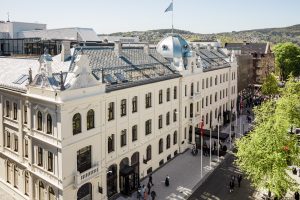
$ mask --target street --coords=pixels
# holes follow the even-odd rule
[[[189,197],[189,200],[240,200],[255,199],[251,196],[253,196],[255,190],[250,186],[250,182],[243,177],[240,188],[238,188],[237,181],[235,179],[235,185],[234,190],[231,194],[229,191],[229,185],[230,177],[233,175],[237,176],[240,172],[237,168],[233,163],[235,156],[231,153],[220,165],[217,169],[215,169],[212,173],[199,188],[197,188],[195,192]]]

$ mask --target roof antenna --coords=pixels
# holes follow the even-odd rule
[[[7,22],[10,22],[10,16],[8,11],[7,14]]]

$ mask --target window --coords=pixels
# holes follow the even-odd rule
[[[215,96],[215,102],[217,102],[218,98],[217,100],[217,95],[218,93],[216,91]]]
[[[212,87],[212,77],[210,77],[210,87]]]
[[[17,188],[18,188],[18,169],[16,165],[14,165],[14,187]]]
[[[176,122],[177,120],[177,111],[178,110],[174,109],[173,114],[173,122]]]
[[[94,110],[90,109],[87,113],[87,130],[89,130],[95,127],[94,123],[94,119],[95,113],[94,115]]]
[[[7,131],[6,134],[7,132],[7,136],[6,147],[9,148],[10,148],[11,144],[11,141],[10,132]]]
[[[91,146],[88,146],[83,148],[78,151],[77,152],[77,171],[79,171],[81,173],[91,168]]]
[[[38,147],[38,158],[37,163],[38,161],[38,166],[43,166],[43,149],[40,147]]]
[[[194,85],[195,84],[191,83],[191,96],[194,96]]]
[[[108,153],[110,153],[114,151],[114,134],[113,134],[109,137],[108,138]]]
[[[197,92],[201,91],[199,89],[199,80],[197,83]]]
[[[137,105],[138,107],[137,102],[137,96],[134,96],[132,100],[132,113],[138,112],[137,111]]]
[[[209,84],[209,80],[210,79],[206,78],[206,88],[208,88]]]
[[[37,117],[37,130],[40,130],[41,132],[42,128],[42,113],[39,111],[38,110]]]
[[[45,199],[44,192],[44,185],[40,180],[39,185],[39,200],[44,200]]]
[[[8,161],[7,162],[7,182],[10,183],[11,183],[12,179],[11,181],[12,176],[11,178],[12,175],[12,171],[11,173],[12,168],[12,164]]]
[[[137,125],[134,125],[132,128],[132,141],[136,141],[138,138],[137,129]]]
[[[204,83],[204,79],[202,79],[202,89],[204,89],[205,84]]]
[[[121,102],[121,117],[124,116],[126,116],[126,99],[122,99]]]
[[[202,108],[204,108],[204,98],[202,98]]]
[[[16,120],[17,120],[17,113],[18,115],[17,108],[17,103],[14,103],[13,106],[13,119]]]
[[[164,163],[164,159],[162,159],[161,161],[160,159],[159,166],[162,166]]]
[[[177,99],[177,86],[174,86],[174,99]]]
[[[159,90],[159,104],[162,104],[163,102],[163,90]]]
[[[206,96],[206,106],[208,106],[208,96]]]
[[[170,135],[168,135],[167,138],[166,149],[169,149],[170,148],[171,138],[170,140]]]
[[[126,134],[127,130],[125,129],[121,131],[121,147],[122,147],[126,146],[127,142],[126,136],[127,138]]]
[[[47,134],[52,134],[52,118],[50,114],[48,114],[47,117]]]
[[[185,118],[187,118],[187,107],[185,105]]]
[[[167,112],[166,117],[166,125],[169,125],[170,123],[170,112]]]
[[[226,73],[226,81],[228,81],[228,73]]]
[[[29,196],[29,173],[27,170],[25,173],[25,195]]]
[[[210,95],[210,104],[212,104],[212,95]]]
[[[28,158],[28,140],[26,139],[24,139],[24,157]]]
[[[18,152],[18,136],[15,135],[14,138],[14,151],[17,152]]]
[[[146,103],[145,101],[146,105],[146,108],[150,108],[152,106],[151,99],[151,93],[150,92],[145,95]]]
[[[163,124],[162,119],[163,116],[161,115],[159,115],[158,124],[158,128],[161,129],[163,125],[161,124]]]
[[[151,119],[150,119],[146,121],[145,124],[145,133],[146,135],[151,134],[152,130],[151,129]]]
[[[167,102],[170,101],[170,88],[167,88],[166,99]]]
[[[222,75],[220,73],[220,83],[222,83]]]
[[[110,102],[108,106],[108,121],[109,121],[114,119],[114,102]]]
[[[208,124],[208,112],[206,115],[206,124]]]
[[[222,94],[223,92],[223,98],[225,98],[225,91],[224,88]]]
[[[52,152],[48,152],[48,171],[53,172],[53,153]]]
[[[27,124],[27,106],[24,106],[24,124]]]
[[[215,119],[217,119],[218,114],[217,109],[216,107],[215,112]]]
[[[160,155],[163,151],[163,139],[160,139],[159,142],[159,153]]]
[[[184,139],[188,138],[187,137],[187,128],[185,126],[184,133]]]
[[[48,199],[51,200],[56,200],[56,197],[54,191],[52,187],[49,187],[48,195]]]
[[[173,145],[176,145],[177,143],[177,131],[174,131],[173,138]]]
[[[226,98],[228,95],[228,89],[226,87]]]
[[[216,74],[215,79],[215,85],[219,84],[218,83],[218,76]]]
[[[6,117],[10,117],[10,105],[9,101],[6,101]]]
[[[146,150],[146,159],[147,161],[151,160],[152,156],[151,149],[151,145],[149,145]]]
[[[75,135],[79,133],[81,133],[81,115],[78,113],[76,113],[73,117],[73,135]]]

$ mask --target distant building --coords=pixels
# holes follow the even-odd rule
[[[134,37],[130,37],[116,36],[100,35],[98,35],[98,39],[99,38],[101,42],[106,43],[113,43],[117,41],[121,42],[122,43],[136,43],[140,42],[138,36]]]
[[[210,40],[194,40],[188,43],[193,47],[204,48],[216,48],[214,49],[218,48],[221,48],[222,46],[220,41]]]
[[[61,46],[63,41],[68,41],[72,44],[70,45],[83,43],[86,45],[92,44],[99,43],[100,39],[98,38],[96,33],[93,29],[89,28],[80,28],[76,27],[72,28],[47,29],[45,24],[32,23],[18,22],[0,22],[0,55],[15,55],[19,56],[22,55],[40,55],[44,53],[44,49],[47,48],[49,54],[54,55],[58,55],[61,51]]]
[[[243,81],[248,80],[247,84],[243,83],[238,83],[240,92],[246,85],[251,84],[262,84],[266,77],[266,76],[275,71],[275,58],[273,53],[270,48],[270,43],[249,43],[243,42],[245,43],[225,43],[225,47],[230,53],[234,53],[237,57],[238,63],[240,67],[239,68],[238,72],[240,80]]]

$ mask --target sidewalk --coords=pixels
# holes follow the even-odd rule
[[[209,175],[219,164],[217,161],[217,156],[212,156],[212,169],[210,169],[209,157],[203,156],[203,169],[202,173],[203,175],[201,178],[201,152],[199,152],[197,156],[192,156],[190,149],[184,153],[179,155],[161,168],[156,171],[152,174],[154,186],[150,189],[155,191],[157,195],[156,199],[161,200],[165,199],[174,200],[180,200],[187,199],[205,180]],[[241,121],[244,125],[245,131],[248,130],[249,126],[246,122],[246,115],[241,116]],[[119,197],[118,200],[133,199],[137,199],[136,191],[131,197]],[[165,178],[168,174],[170,178],[170,187],[165,187],[164,182]],[[228,124],[227,126],[222,128],[221,131],[225,133],[229,133],[230,128]],[[147,178],[141,182],[141,185],[147,186],[148,178]],[[220,162],[224,161],[224,157],[220,157]],[[238,128],[234,130],[239,130],[239,117],[238,119]],[[236,134],[236,137],[239,137],[239,134]],[[225,144],[229,147],[229,143]],[[233,139],[232,144],[235,143]],[[235,122],[233,122],[235,126]]]

